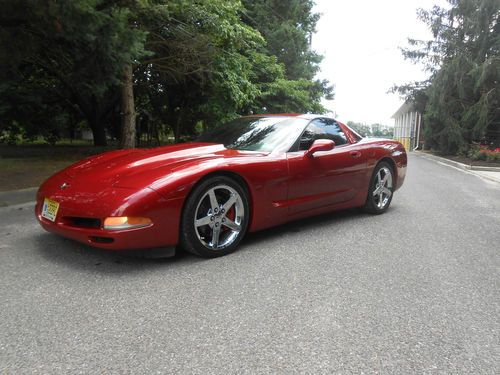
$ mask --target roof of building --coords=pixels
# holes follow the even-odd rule
[[[399,116],[409,112],[415,111],[415,107],[413,102],[408,101],[404,101],[406,102],[393,114],[391,118],[395,118],[399,117]]]

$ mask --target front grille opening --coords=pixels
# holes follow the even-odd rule
[[[93,236],[89,236],[89,240],[92,242],[97,243],[104,243],[106,244],[114,242],[114,239],[109,237]]]
[[[64,219],[65,224],[71,226],[81,228],[92,228],[97,229],[101,227],[101,220],[99,219],[94,218],[72,217],[68,217],[70,216],[62,218]]]

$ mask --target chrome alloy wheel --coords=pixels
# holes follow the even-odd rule
[[[375,178],[375,185],[373,193],[374,202],[379,209],[384,209],[390,200],[392,193],[393,184],[392,173],[389,168],[384,166],[378,172]]]
[[[211,188],[202,196],[197,205],[194,217],[194,225],[196,234],[200,242],[206,247],[213,250],[220,250],[229,246],[235,241],[242,230],[242,225],[245,215],[244,205],[241,196],[235,189],[230,186],[221,184]]]

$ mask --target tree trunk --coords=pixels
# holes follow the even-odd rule
[[[92,130],[94,146],[107,146],[107,142],[105,130],[104,126],[102,126],[97,122],[99,121],[93,121],[93,123],[89,124]]]
[[[122,103],[122,121],[121,144],[121,148],[127,149],[128,148],[135,148],[136,128],[136,117],[134,100],[133,89],[133,75],[132,66],[130,65],[125,69],[124,76],[124,80],[121,93]]]
[[[182,110],[181,110],[178,115],[174,130],[174,141],[175,143],[179,143],[180,142],[181,130],[182,114]]]

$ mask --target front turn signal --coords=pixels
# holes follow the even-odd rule
[[[152,222],[149,218],[141,217],[109,217],[104,220],[104,226],[103,224],[104,229],[109,230],[119,230],[140,228],[150,226]]]

